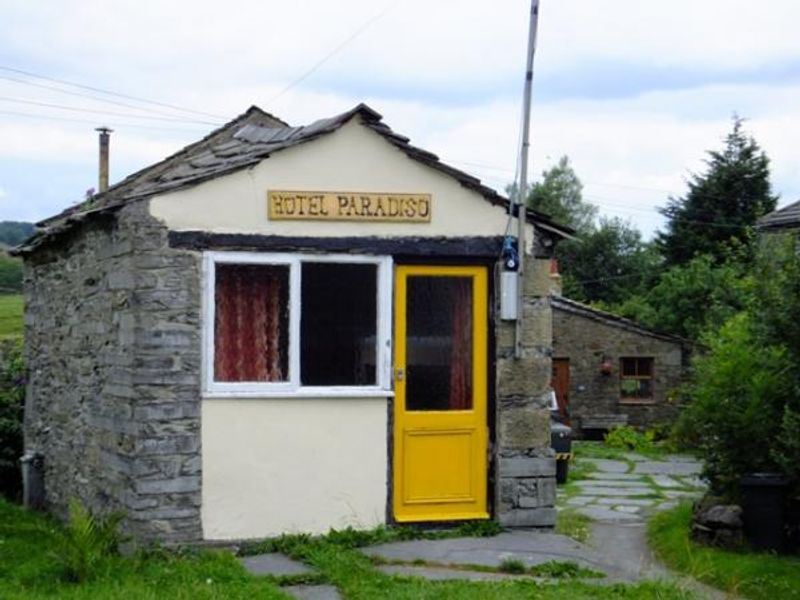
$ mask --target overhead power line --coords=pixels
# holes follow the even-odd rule
[[[10,111],[0,110],[0,115],[3,115],[42,120],[81,123],[93,125],[97,125],[97,121],[92,120],[53,116],[19,112],[15,111]],[[127,127],[141,129],[168,131],[174,131],[188,133],[196,133],[199,129],[175,128],[143,125],[132,123],[107,123],[115,128],[122,128]]]
[[[276,94],[267,100],[267,106],[301,83],[316,71],[329,60],[337,54],[376,22],[390,12],[399,1],[397,0],[386,7],[383,11],[367,20],[351,34],[331,50],[307,70]]]
[[[110,90],[43,75],[12,67],[0,65],[0,70],[11,72],[31,77],[74,87],[108,95],[135,101],[154,105],[203,116],[227,120],[227,117],[163,102],[126,94]]]
[[[175,117],[175,115],[159,110],[147,107],[138,106],[128,103],[100,97],[84,93],[67,90],[53,86],[25,80],[5,75],[0,75],[0,79],[2,79],[26,85],[77,97],[86,98],[96,101],[134,109],[168,117]],[[191,120],[187,118],[186,122],[198,122],[195,120]]]
[[[199,123],[211,125],[217,125],[217,122],[204,121],[200,121],[178,117],[172,117],[150,116],[101,110],[102,109],[96,109],[77,107],[51,103],[42,102],[26,99],[11,98],[0,95],[0,101],[51,108],[62,110],[106,115],[129,118],[176,122],[185,123]]]

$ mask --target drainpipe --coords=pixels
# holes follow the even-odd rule
[[[113,130],[107,127],[100,127],[95,130],[99,132],[99,181],[98,192],[103,193],[108,189],[109,183],[109,148],[110,134]]]

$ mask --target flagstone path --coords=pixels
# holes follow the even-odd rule
[[[675,506],[680,499],[700,497],[705,486],[699,477],[702,464],[694,458],[681,456],[669,456],[662,460],[652,460],[636,454],[629,453],[624,455],[625,460],[582,458],[577,460],[594,464],[598,468],[586,477],[558,490],[558,506],[562,509],[571,509],[596,521],[615,523],[640,523],[656,510],[664,510]]]
[[[383,562],[375,567],[388,575],[412,575],[434,580],[445,579],[494,580],[515,578],[520,576],[484,570],[498,567],[506,560],[519,560],[528,567],[550,561],[569,561],[605,573],[606,578],[592,581],[600,585],[621,581],[676,578],[655,561],[646,544],[645,520],[654,512],[672,507],[683,498],[697,497],[703,493],[703,483],[699,478],[701,464],[695,459],[675,455],[657,461],[628,452],[619,460],[580,458],[581,462],[592,462],[598,468],[584,479],[559,487],[557,504],[560,510],[577,512],[591,518],[591,541],[585,545],[561,535],[540,531],[513,530],[488,538],[458,538],[398,542],[363,548],[363,553]],[[278,553],[239,559],[251,573],[296,576],[316,573],[312,568]],[[334,586],[327,585],[295,585],[282,588],[292,597],[308,600],[336,600],[342,597]],[[724,598],[722,594],[694,581],[677,578],[703,598]]]

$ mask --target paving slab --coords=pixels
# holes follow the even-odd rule
[[[603,459],[587,458],[586,460],[595,464],[601,472],[605,472],[623,474],[627,473],[629,466],[627,462],[607,459]]]
[[[597,505],[618,505],[623,504],[631,506],[650,507],[657,503],[657,500],[653,499],[622,498],[621,498],[594,498]]]
[[[645,481],[639,480],[621,480],[597,478],[593,478],[592,480],[585,480],[577,482],[579,486],[585,485],[592,486],[616,488],[636,488],[647,487],[648,485]]]
[[[420,577],[431,580],[454,580],[452,579],[475,581],[497,581],[513,579],[519,579],[534,580],[530,576],[478,571],[472,571],[442,567],[407,565],[381,565],[376,568],[385,574],[392,575],[403,575]]]
[[[634,464],[634,473],[639,474],[662,475],[668,475],[689,476],[699,474],[703,466],[699,462],[657,461],[647,461]]]
[[[566,500],[566,504],[570,506],[582,506],[594,502],[597,498],[593,496],[575,496]]]
[[[699,491],[687,491],[671,490],[667,490],[662,492],[664,496],[670,499],[688,498],[699,497],[702,493]]]
[[[624,488],[617,488],[581,485],[580,484],[581,496],[617,497],[640,496],[653,494],[653,489],[645,486]]]
[[[631,514],[637,514],[641,512],[641,507],[632,505],[626,505],[617,505],[613,506],[613,510],[624,513]]]
[[[280,588],[285,592],[294,598],[301,600],[341,600],[342,596],[339,593],[336,587],[329,585],[295,585]]]
[[[279,553],[270,553],[239,558],[239,562],[243,565],[248,572],[254,575],[261,576],[270,575],[274,576],[293,575],[301,575],[310,574],[314,572],[311,568],[304,564]]]
[[[585,567],[603,571],[611,577],[622,576],[621,572],[601,553],[563,535],[538,531],[517,530],[486,538],[459,538],[436,540],[420,540],[390,543],[365,548],[361,550],[365,555],[381,557],[386,560],[411,563],[417,559],[433,563],[460,565],[479,565],[497,567],[505,560],[519,560],[528,567],[551,561],[573,561]],[[616,512],[619,517],[628,516]]]
[[[650,460],[646,457],[636,453],[629,452],[622,454],[626,459],[635,462],[641,462]]]
[[[632,473],[620,473],[599,471],[601,472],[594,472],[587,475],[587,479],[619,480],[642,481],[643,476]]]
[[[683,477],[679,480],[681,480],[685,486],[694,488],[703,489],[707,488],[708,486],[707,482],[698,476],[691,476],[689,477]]]
[[[664,488],[675,488],[684,487],[684,484],[676,480],[669,476],[665,475],[651,475],[654,484],[659,487]]]
[[[575,511],[596,521],[611,523],[642,522],[641,516],[616,511],[608,507],[594,506],[580,507]],[[607,550],[613,548],[608,546]]]

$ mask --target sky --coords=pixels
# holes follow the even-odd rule
[[[336,114],[364,101],[382,114],[386,123],[444,161],[480,178],[501,192],[516,176],[530,0],[310,0],[204,1],[53,0],[34,2],[0,0],[0,220],[41,220],[82,199],[97,183],[97,126],[111,126],[111,182],[158,161],[256,104],[295,126]],[[800,132],[800,47],[796,32],[800,9],[797,0],[674,0],[665,3],[634,0],[541,0],[533,95],[530,172],[534,180],[566,154],[584,185],[584,198],[598,206],[602,216],[627,218],[648,237],[664,225],[657,208],[686,190],[686,177],[703,171],[708,150],[721,148],[735,113],[746,119],[745,127],[771,158],[773,187],[783,205],[800,199],[800,172],[795,155]]]

